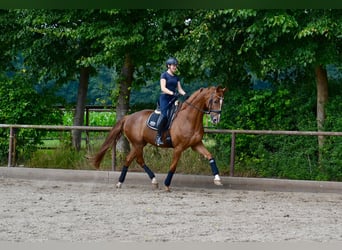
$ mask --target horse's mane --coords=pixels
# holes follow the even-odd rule
[[[195,91],[184,103],[192,103],[194,105],[196,104],[197,100],[198,99],[209,90],[212,88],[216,88],[214,87],[208,87],[206,88],[201,88]],[[182,105],[181,111],[182,110],[186,108],[186,105]]]

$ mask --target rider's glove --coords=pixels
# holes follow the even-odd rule
[[[174,97],[179,98],[180,94],[178,92],[174,92],[173,96],[176,96]]]

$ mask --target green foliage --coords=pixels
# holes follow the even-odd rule
[[[250,135],[236,134],[236,167],[235,171],[236,175],[247,176],[316,180],[341,180],[340,155],[342,151],[340,137],[326,138],[325,155],[324,161],[319,164],[318,159],[318,150],[317,137],[307,136],[261,135]],[[307,131],[316,131],[315,110],[315,92],[308,87],[295,85],[296,86],[279,86],[272,89],[254,90],[244,88],[231,90],[225,100],[220,127],[231,129],[276,130]],[[334,121],[332,130],[341,131],[342,120],[336,118],[342,114],[341,97],[333,97],[330,108],[336,114],[329,117]],[[231,137],[226,135],[215,135],[216,143],[215,150],[227,157],[230,153]]]
[[[97,69],[98,74],[96,76],[90,77],[88,90],[87,97],[87,105],[107,105],[112,106],[112,102],[111,95],[115,86],[115,82],[117,78],[117,74],[114,69],[110,69],[106,67],[102,66]],[[76,102],[77,102],[78,82],[74,81],[68,81],[67,83],[63,84],[58,88],[58,86],[53,86],[57,88],[56,95],[59,96],[65,100],[66,105],[70,105],[75,106]]]
[[[61,120],[61,114],[53,109],[52,106],[54,99],[50,92],[42,92],[38,93],[33,87],[33,83],[23,74],[18,74],[11,78],[4,75],[0,75],[0,123],[5,124],[54,124]],[[43,131],[27,129],[20,130],[16,130],[17,146],[17,151],[16,155],[18,159],[27,157],[35,148],[35,146],[41,143],[41,138],[47,133]],[[7,160],[8,152],[8,145],[9,131],[3,128],[0,132],[1,143],[0,152],[0,162],[2,163]]]
[[[257,90],[249,89],[245,87],[241,88],[235,88],[230,90],[224,104],[223,111],[223,117],[226,117],[220,126],[227,128],[267,130],[271,129],[278,130],[298,130],[309,129],[310,127],[302,124],[301,120],[307,122],[311,120],[315,120],[315,115],[313,112],[315,105],[315,100],[314,91],[304,86],[281,86],[283,85],[269,89],[263,89]],[[294,115],[300,113],[305,113],[298,120],[298,116]]]
[[[64,146],[57,148],[53,150],[40,150],[33,152],[29,160],[26,161],[26,165],[30,167],[46,168],[69,169],[93,169],[90,163],[85,156],[86,152],[83,150],[78,152],[71,147],[71,145],[69,146],[64,145]]]
[[[1,32],[0,41],[0,53],[1,57],[0,64],[0,71],[5,70],[13,70],[13,64],[9,62],[11,62],[16,55],[17,57],[16,44],[16,40],[17,36],[20,31],[20,27],[13,21],[16,17],[14,13],[9,12],[8,10],[2,9],[0,11],[0,28]]]
[[[220,83],[229,84],[235,83],[238,79],[242,80],[246,77],[245,70],[246,66],[259,76],[264,77],[273,72],[295,66],[310,69],[319,64],[327,65],[332,63],[341,62],[340,50],[341,46],[340,42],[342,31],[341,10],[331,9],[291,9],[260,9],[256,10],[246,9],[240,10],[234,9],[226,10],[200,10],[193,12],[187,26],[183,29],[184,48],[177,54],[186,67],[189,77],[199,77]]]
[[[322,179],[329,179],[338,181],[342,181],[342,161],[341,157],[342,153],[342,137],[325,137],[324,148],[322,154]],[[324,130],[329,131],[333,131],[342,132],[342,90],[340,80],[338,81],[332,81],[329,90],[331,94],[329,101],[326,108],[327,118],[324,125]]]
[[[324,148],[322,154],[323,155],[321,165],[322,165],[321,170],[321,179],[325,180],[342,181],[342,162],[341,158],[342,150],[342,138],[340,137],[326,137],[324,143],[325,141]],[[342,129],[338,130],[342,132]]]
[[[26,166],[32,167],[66,169],[83,169],[95,170],[91,163],[86,157],[90,154],[84,149],[78,152],[67,145],[63,144],[52,150],[42,149],[37,151],[32,154],[29,160],[26,161]],[[189,149],[184,151],[177,167],[177,173],[190,174],[201,174],[210,175],[211,171],[208,162],[205,158],[198,155],[198,153]],[[168,173],[172,158],[172,149],[161,149],[151,145],[147,145],[144,149],[144,158],[147,165],[156,173]],[[94,153],[98,151],[103,140],[106,134],[102,134],[101,137],[92,136],[92,142],[96,142],[91,146]],[[111,170],[111,152],[109,151],[105,156],[101,164],[101,170]],[[118,171],[120,170],[124,161],[125,155],[118,153],[116,162]],[[130,167],[130,171],[138,171],[143,172],[144,170],[134,161]]]
[[[116,116],[115,112],[99,111],[92,111],[94,112],[89,112],[89,126],[112,126],[114,125],[116,120]],[[72,126],[73,122],[73,112],[69,111],[65,111],[62,119],[63,121],[63,125],[68,126]],[[85,121],[84,124],[86,124]]]

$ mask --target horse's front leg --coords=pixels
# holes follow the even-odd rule
[[[216,162],[212,155],[206,148],[203,144],[201,140],[199,143],[193,146],[192,145],[192,149],[203,155],[205,158],[209,160],[209,162],[212,172],[214,176],[214,183],[215,185],[222,186],[221,179],[219,175],[219,171],[217,167]]]
[[[171,161],[170,169],[164,182],[165,187],[166,191],[170,191],[170,187],[173,176],[176,170],[177,165],[182,153],[182,151],[185,149],[179,149],[175,148],[173,154],[172,163]]]

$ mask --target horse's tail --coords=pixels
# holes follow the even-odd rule
[[[118,121],[115,126],[114,125],[106,139],[102,145],[98,153],[94,156],[93,160],[93,164],[97,170],[98,169],[100,168],[100,164],[106,152],[109,148],[114,146],[122,135],[122,131],[124,123],[125,123],[126,117],[124,117]]]

